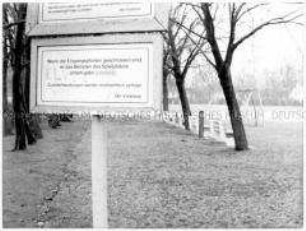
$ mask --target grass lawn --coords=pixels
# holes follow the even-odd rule
[[[63,123],[59,129],[52,129],[46,126],[43,127],[44,138],[40,140],[34,146],[29,146],[27,150],[14,152],[11,151],[14,146],[14,136],[3,138],[3,227],[8,228],[32,228],[36,227],[47,228],[79,228],[92,226],[91,177],[91,149],[90,137],[83,127],[86,123],[78,122],[73,123]]]
[[[187,227],[191,228],[196,227],[208,228],[217,227],[302,227],[302,123],[269,123],[263,128],[248,128],[247,131],[252,149],[244,152],[236,152],[223,144],[209,140],[199,140],[196,135],[162,122],[152,121],[135,121],[131,122],[111,122],[108,126],[108,208],[109,226],[122,228],[143,227],[154,228]],[[91,134],[89,122],[64,123],[59,129],[44,129],[44,138],[26,151],[12,152],[14,137],[5,137],[3,148],[3,215],[4,227],[43,227],[50,228],[63,227],[92,227],[91,196]]]
[[[200,228],[235,227],[302,227],[302,123],[269,123],[263,128],[247,128],[248,137],[252,150],[243,152],[235,152],[222,144],[205,140],[200,140],[194,135],[173,126],[157,122],[132,122],[128,124],[113,123],[109,127],[109,189],[109,227],[156,227],[160,228],[181,227]]]

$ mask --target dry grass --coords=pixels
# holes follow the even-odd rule
[[[253,128],[248,130],[249,140],[254,149],[244,152],[235,152],[221,144],[209,141],[201,140],[185,131],[160,123],[153,122],[149,123],[132,123],[128,125],[123,125],[119,123],[111,125],[110,137],[109,168],[109,221],[111,227],[187,227],[191,228],[198,227],[204,228],[213,227],[302,227],[302,143],[301,124],[269,124],[264,128]]]
[[[172,227],[289,227],[302,227],[302,125],[295,123],[269,124],[264,128],[248,128],[249,140],[254,149],[244,152],[236,152],[217,142],[202,140],[184,130],[159,122],[135,122],[113,122],[109,124],[108,189],[109,223],[110,227],[157,227],[161,228]],[[3,171],[3,217],[4,227],[91,227],[91,216],[90,145],[90,129],[84,131],[82,122],[64,124],[59,130],[44,130],[45,137],[25,152],[11,152],[13,137],[4,138]],[[46,200],[56,190],[58,194],[50,201]]]
[[[90,141],[90,136],[84,136],[83,123],[63,123],[59,129],[52,129],[45,126],[44,133],[44,139],[40,140],[33,146],[29,146],[27,151],[10,152],[13,146],[14,137],[5,137],[3,151],[3,226],[6,228],[24,228],[43,227],[47,228],[84,227],[92,227],[91,200],[91,168]]]

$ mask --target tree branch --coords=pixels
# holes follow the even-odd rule
[[[268,3],[259,3],[261,4],[257,4],[249,8],[242,12],[241,11],[237,12],[237,21],[239,21],[245,14],[249,13],[254,10],[262,6],[268,5]],[[242,2],[241,6],[243,4]]]
[[[197,8],[201,9],[201,7],[197,5],[191,4],[192,9],[194,10],[202,22],[203,20],[204,22],[204,19],[200,12],[195,8]]]
[[[3,29],[6,30],[14,26],[16,26],[22,23],[23,23],[27,22],[25,20],[21,20],[16,22],[10,23],[3,25]]]
[[[178,50],[178,55],[182,55],[184,48],[187,46],[188,38],[189,37],[185,36],[184,37],[180,39],[181,40],[177,42]],[[195,30],[194,29],[194,27],[196,22],[194,21],[190,24],[189,29],[191,31]]]
[[[216,67],[215,63],[212,62],[214,61],[211,61],[202,49],[199,49],[199,51],[204,57],[210,65],[212,65],[215,69]],[[195,44],[197,44],[186,31],[184,31],[185,34],[188,38],[189,36],[190,41],[195,45],[198,46]]]
[[[182,16],[180,22],[181,22],[178,26],[176,31],[173,35],[175,39],[176,38],[181,28],[181,25],[183,25],[186,19],[186,15],[185,14],[186,8],[184,8],[183,11]],[[174,16],[178,14],[178,10],[182,7],[179,6],[175,8],[173,14],[174,15],[173,18],[174,18],[176,17]],[[176,19],[172,19],[172,17],[169,17],[169,21],[172,21]]]
[[[202,42],[200,38],[196,44],[194,44],[194,48],[190,51],[188,58],[186,60],[185,65],[183,69],[182,74],[184,76],[186,76],[188,70],[191,64],[194,60],[197,55],[198,55],[200,50],[201,50],[205,43],[203,40]]]
[[[236,16],[237,20],[240,13],[246,4],[247,3],[241,3],[238,7],[236,11],[235,18]]]
[[[222,65],[223,61],[219,48],[218,44],[215,37],[215,33],[214,22],[212,17],[210,13],[210,9],[211,3],[201,3],[201,7],[204,15],[204,19],[203,23],[206,30],[206,34],[207,40],[210,45],[213,55],[215,60],[216,66],[220,67]]]
[[[232,8],[231,6],[229,11],[230,17],[230,34],[227,49],[225,58],[225,62],[228,64],[230,64],[232,62],[233,52],[233,46],[235,38],[236,27],[237,21],[237,11],[239,11],[241,10],[243,5],[241,4],[237,9],[234,3],[233,2]]]
[[[300,14],[295,16],[291,18],[287,18],[293,13],[290,13],[282,17],[280,17],[274,18],[269,20],[264,23],[261,24],[248,33],[242,37],[235,43],[233,44],[233,48],[234,50],[241,44],[246,40],[257,33],[259,31],[268,26],[273,25],[286,24],[291,23],[300,24],[293,21],[301,16],[304,14]]]
[[[192,30],[191,30],[184,25],[181,25],[182,28],[188,31],[188,32],[193,34],[203,39],[206,39],[206,37],[202,37],[204,36],[200,34]],[[180,24],[180,23],[176,21],[172,21],[175,23]]]

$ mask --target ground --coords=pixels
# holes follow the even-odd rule
[[[34,227],[91,227],[92,223],[91,200],[91,175],[90,136],[86,134],[87,124],[83,122],[77,122],[75,123],[63,123],[59,129],[52,129],[47,126],[43,126],[44,138],[34,145],[28,147],[28,150],[22,151],[12,152],[14,137],[5,137],[3,140],[3,219],[4,227],[16,228],[21,227],[29,228]]]
[[[197,136],[181,129],[158,121],[131,121],[129,122],[108,122],[108,213],[109,226],[114,228],[151,227],[167,228],[174,227],[206,228],[211,227],[302,227],[302,176],[302,123],[269,123],[263,128],[246,128],[252,149],[244,152],[236,152],[223,144],[209,140],[199,140]],[[5,227],[92,227],[91,200],[91,174],[90,125],[88,121],[76,121],[71,123],[65,123],[58,129],[53,130],[45,127],[44,138],[24,152],[11,152],[13,137],[4,137],[3,168],[3,218]]]

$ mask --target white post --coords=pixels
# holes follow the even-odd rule
[[[92,125],[92,187],[92,204],[93,224],[93,228],[108,228],[107,217],[107,128],[106,124],[101,121],[101,116],[93,116]]]
[[[210,135],[211,137],[215,137],[214,126],[214,121],[213,120],[209,120]]]

